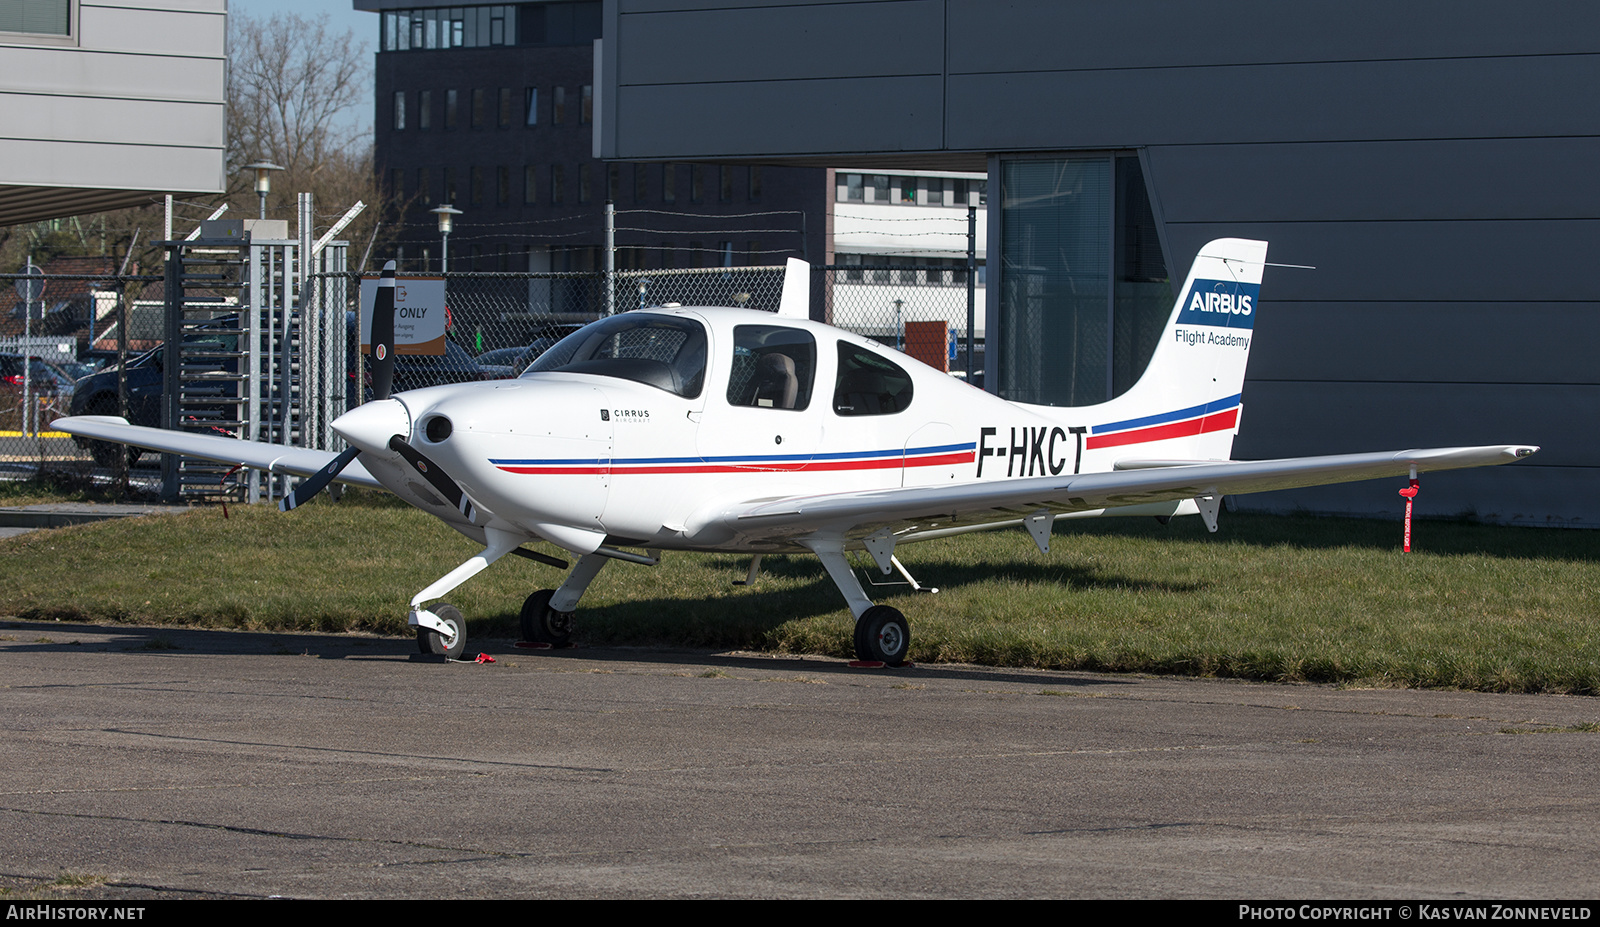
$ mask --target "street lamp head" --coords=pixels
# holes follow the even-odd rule
[[[438,230],[443,235],[451,234],[453,223],[453,216],[462,215],[462,211],[446,204],[429,211],[436,215],[438,222]]]
[[[270,192],[270,172],[286,170],[282,167],[266,160],[262,160],[243,166],[247,170],[253,170],[255,174],[255,193],[264,196]]]

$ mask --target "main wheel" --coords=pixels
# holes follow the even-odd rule
[[[528,596],[521,611],[520,622],[523,639],[532,642],[549,644],[553,646],[565,646],[569,643],[574,620],[574,612],[556,612],[549,606],[555,590],[541,590]]]
[[[461,658],[466,648],[466,634],[465,621],[460,611],[451,605],[442,603],[428,609],[453,631],[452,635],[447,637],[429,628],[419,626],[417,630],[417,638],[419,649],[422,653],[442,655],[453,660]]]
[[[858,619],[856,629],[856,649],[859,660],[881,662],[890,666],[903,666],[909,650],[910,637],[909,626],[902,613],[890,606],[878,605],[870,608]]]

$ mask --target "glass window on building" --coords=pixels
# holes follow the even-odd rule
[[[480,166],[472,166],[469,170],[470,195],[472,204],[482,204],[484,200],[484,184],[482,170]]]
[[[524,203],[532,205],[537,203],[537,165],[529,164],[524,167]]]
[[[644,205],[648,198],[648,167],[644,164],[634,164],[634,189],[633,196],[635,205]]]
[[[581,89],[580,110],[580,125],[590,125],[593,121],[593,85],[582,85]]]
[[[504,205],[509,204],[511,195],[510,190],[511,185],[509,167],[501,165],[496,167],[497,185],[497,204]]]
[[[486,90],[479,88],[474,88],[471,93],[471,127],[476,129],[486,126],[487,112]]]
[[[719,202],[728,203],[733,200],[733,167],[722,164],[719,168]]]
[[[501,128],[507,128],[511,125],[513,109],[512,104],[512,93],[511,88],[500,88],[498,95],[497,125]]]
[[[419,91],[417,120],[418,128],[425,130],[431,128],[431,90]]]
[[[843,183],[839,185],[838,201],[849,202],[864,202],[863,174],[842,174]]]
[[[690,164],[690,202],[696,204],[704,203],[704,167],[699,164]]]
[[[524,126],[536,126],[538,122],[538,91],[536,87],[525,87],[524,99],[525,119]]]
[[[565,121],[566,100],[565,87],[558,86],[552,89],[552,116],[551,121],[552,125],[562,125]]]
[[[1172,306],[1172,293],[1152,211],[1136,155],[1057,158],[1002,161],[1000,332],[990,342],[998,360],[1000,396],[1016,401],[1061,406],[1081,406],[1104,402],[1127,391],[1145,370]]]
[[[872,175],[872,183],[874,192],[872,198],[874,202],[888,203],[891,199],[890,184],[890,180],[888,175]]]
[[[929,177],[925,179],[926,187],[926,204],[932,206],[942,206],[944,202],[944,191],[945,179]]]
[[[445,91],[445,109],[444,128],[448,130],[457,128],[458,106],[458,90],[451,89]]]
[[[900,204],[911,205],[915,205],[918,201],[918,192],[917,194],[918,180],[914,177],[901,177],[899,183],[901,192],[900,199]]]
[[[393,128],[398,131],[406,129],[406,92],[397,90],[394,94],[393,107]]]
[[[662,165],[662,177],[663,181],[662,194],[662,203],[667,204],[675,204],[676,200],[677,167],[675,163],[668,162]]]
[[[424,205],[433,203],[429,174],[429,169],[426,167],[420,167],[417,171],[416,193]]]
[[[550,168],[551,193],[550,198],[551,204],[561,204],[564,200],[564,165],[558,164],[552,164]]]
[[[399,200],[403,199],[404,195],[404,169],[400,168],[395,168],[390,170],[390,188],[389,193],[392,199]]]
[[[957,178],[951,180],[952,188],[951,205],[957,206],[965,208],[969,205],[968,186],[968,180],[964,178]]]
[[[761,166],[758,165],[750,167],[749,182],[749,201],[754,202],[760,202],[762,195],[762,183],[763,179]]]
[[[454,203],[457,199],[457,187],[456,172],[454,168],[450,167],[443,168],[444,184],[444,189],[443,194],[444,200],[448,203]]]

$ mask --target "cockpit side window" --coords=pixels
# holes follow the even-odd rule
[[[734,356],[727,392],[729,405],[803,411],[809,405],[816,364],[816,346],[813,336],[804,330],[769,325],[741,325],[734,328]]]
[[[615,316],[588,326],[568,336],[550,348],[529,366],[523,375],[544,372],[586,373],[632,380],[691,399],[699,397],[703,387],[707,355],[707,337],[703,326],[694,320],[640,312]]]
[[[913,386],[911,377],[895,363],[867,349],[841,341],[838,345],[839,362],[834,401],[834,412],[843,416],[894,414],[906,410],[912,400]]]

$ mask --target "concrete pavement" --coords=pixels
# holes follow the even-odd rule
[[[1600,704],[1596,699],[1300,686],[943,666],[863,672],[836,660],[634,650],[519,651],[506,642],[472,642],[500,660],[487,666],[417,662],[413,642],[366,637],[247,633],[31,622],[0,620],[0,710],[7,721],[0,757],[0,881],[23,889],[67,871],[111,880],[70,897],[791,897],[1584,898],[1600,892],[1599,810]]]

